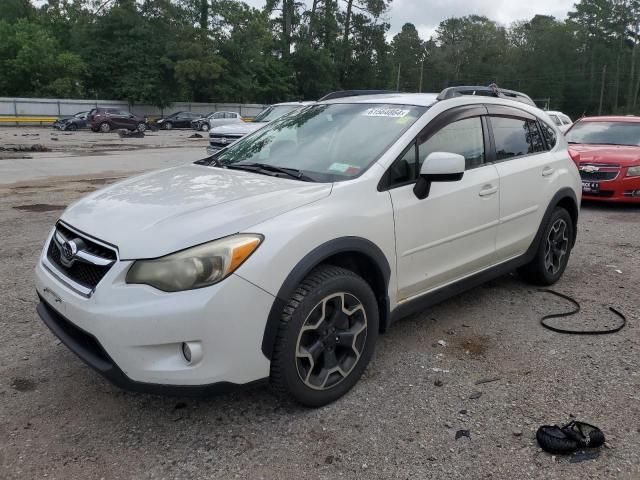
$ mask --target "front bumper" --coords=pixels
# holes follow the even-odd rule
[[[217,285],[187,292],[165,293],[144,285],[130,285],[123,282],[131,262],[119,261],[105,276],[89,298],[82,296],[64,285],[39,262],[36,268],[36,288],[41,300],[37,311],[46,325],[73,351],[88,364],[115,384],[127,389],[147,392],[188,394],[220,391],[234,385],[252,384],[268,377],[270,363],[260,350],[267,316],[275,298],[234,274]],[[182,353],[182,342],[198,344],[203,355],[191,363],[187,362]]]
[[[163,395],[188,396],[202,396],[218,394],[267,382],[266,379],[256,381],[241,385],[223,381],[206,385],[183,385],[155,384],[135,381],[129,378],[113,361],[94,337],[76,326],[61,315],[45,301],[41,297],[37,309],[38,314],[47,327],[73,352],[88,365],[109,380],[115,385],[126,390]]]
[[[599,191],[596,195],[584,192],[582,196],[583,200],[610,202],[617,202],[640,203],[640,176],[631,177],[621,176],[615,180],[599,182]],[[623,170],[620,175],[626,175],[626,170]]]

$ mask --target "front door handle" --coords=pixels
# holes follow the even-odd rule
[[[495,194],[498,190],[498,186],[489,185],[485,185],[479,193],[479,196],[483,197]]]
[[[547,166],[543,169],[542,174],[542,176],[545,177],[550,176],[555,171],[554,168],[550,167],[551,166]]]

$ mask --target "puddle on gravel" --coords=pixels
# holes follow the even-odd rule
[[[19,210],[31,212],[46,212],[63,210],[67,207],[63,205],[41,204],[31,204],[29,205],[25,205],[13,206],[14,209]]]
[[[12,378],[11,387],[14,389],[21,392],[33,391],[36,387],[36,383],[30,380],[25,378],[18,377],[13,379]]]

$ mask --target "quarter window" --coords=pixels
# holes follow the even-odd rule
[[[556,135],[553,128],[552,129],[549,125],[542,121],[540,121],[539,124],[542,134],[546,142],[548,150],[551,150],[555,146],[556,142]]]
[[[450,124],[438,131],[419,146],[419,165],[420,167],[429,154],[435,152],[447,152],[460,154],[465,157],[465,169],[467,170],[483,165],[485,154],[482,124],[480,117],[475,117],[457,121]]]
[[[519,118],[503,117],[491,117],[491,123],[495,142],[496,154],[496,160],[500,161],[515,157],[531,154],[545,150],[540,133],[537,128],[536,122]]]
[[[400,185],[415,181],[417,178],[416,146],[414,142],[402,156],[393,163],[389,171],[389,183],[392,185]]]

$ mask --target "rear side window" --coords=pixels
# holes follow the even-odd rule
[[[495,142],[496,156],[496,160],[499,161],[539,152],[544,151],[545,147],[535,121],[518,118],[506,117],[491,117],[491,123]]]
[[[482,123],[480,117],[475,117],[457,121],[447,125],[438,131],[419,146],[419,165],[420,167],[429,154],[435,152],[447,152],[460,154],[465,157],[465,169],[468,170],[480,166],[484,163],[485,154]]]
[[[565,115],[561,115],[560,117],[566,126],[567,125],[572,123],[572,121],[569,117]]]

